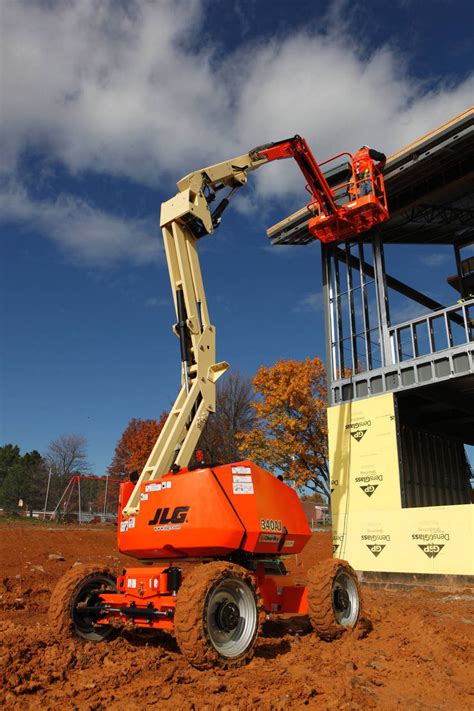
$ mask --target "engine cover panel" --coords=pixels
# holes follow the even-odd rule
[[[252,462],[245,462],[193,470],[183,469],[176,474],[168,474],[159,480],[142,484],[139,514],[125,519],[121,513],[133,489],[133,484],[128,483],[121,486],[118,532],[118,547],[121,552],[135,557],[148,559],[198,557],[222,557],[239,550],[252,554],[277,555],[299,553],[310,538],[311,532],[299,500],[294,490]]]

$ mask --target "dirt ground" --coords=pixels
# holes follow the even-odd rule
[[[182,658],[173,638],[163,635],[162,640],[144,643],[124,634],[109,642],[97,644],[75,640],[54,641],[47,627],[47,609],[51,590],[60,576],[78,560],[121,567],[128,559],[118,556],[113,528],[60,527],[44,524],[0,521],[0,705],[7,709],[75,709],[135,711],[145,706],[163,709],[301,709],[409,709],[413,711],[432,711],[436,709],[465,710],[474,708],[474,657],[472,645],[474,595],[465,589],[447,592],[364,590],[365,610],[374,627],[365,637],[359,632],[346,633],[339,641],[326,643],[308,631],[308,621],[266,622],[254,659],[245,667],[234,671],[196,671]],[[329,533],[316,533],[302,556],[290,563],[300,578],[314,561],[331,553]]]

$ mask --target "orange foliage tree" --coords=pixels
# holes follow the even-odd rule
[[[246,455],[272,472],[282,474],[285,479],[293,482],[297,488],[306,487],[329,498],[329,477],[327,455],[327,391],[324,365],[319,358],[307,359],[303,361],[281,360],[272,367],[260,367],[253,381],[255,391],[260,397],[253,404],[256,412],[257,424],[251,431],[241,436],[241,449]]]
[[[167,417],[167,413],[162,413],[158,421],[152,419],[144,420],[133,418],[129,423],[126,429],[123,433],[116,447],[113,459],[108,471],[111,476],[129,476],[132,472],[136,471],[140,474],[163,427]]]

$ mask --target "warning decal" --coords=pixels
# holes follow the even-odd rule
[[[233,493],[236,494],[254,494],[253,482],[245,483],[233,482]]]

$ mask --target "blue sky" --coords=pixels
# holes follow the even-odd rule
[[[430,2],[255,2],[111,2],[106,1],[7,2],[2,9],[3,48],[0,189],[1,220],[2,402],[0,441],[45,451],[52,438],[74,431],[88,439],[90,459],[97,474],[104,473],[120,435],[131,417],[157,417],[173,403],[179,384],[179,346],[170,329],[175,320],[159,230],[160,203],[174,194],[176,180],[189,171],[243,152],[258,144],[302,133],[320,159],[368,143],[390,153],[469,106],[474,95],[470,3]],[[305,202],[304,181],[288,161],[253,175],[246,193],[227,211],[221,228],[199,245],[210,311],[217,328],[218,355],[247,376],[282,357],[324,356],[319,247],[270,249],[264,229]],[[449,257],[428,255],[409,248],[390,254],[392,273],[410,282],[423,273],[422,284],[438,300],[455,301],[445,282]]]

